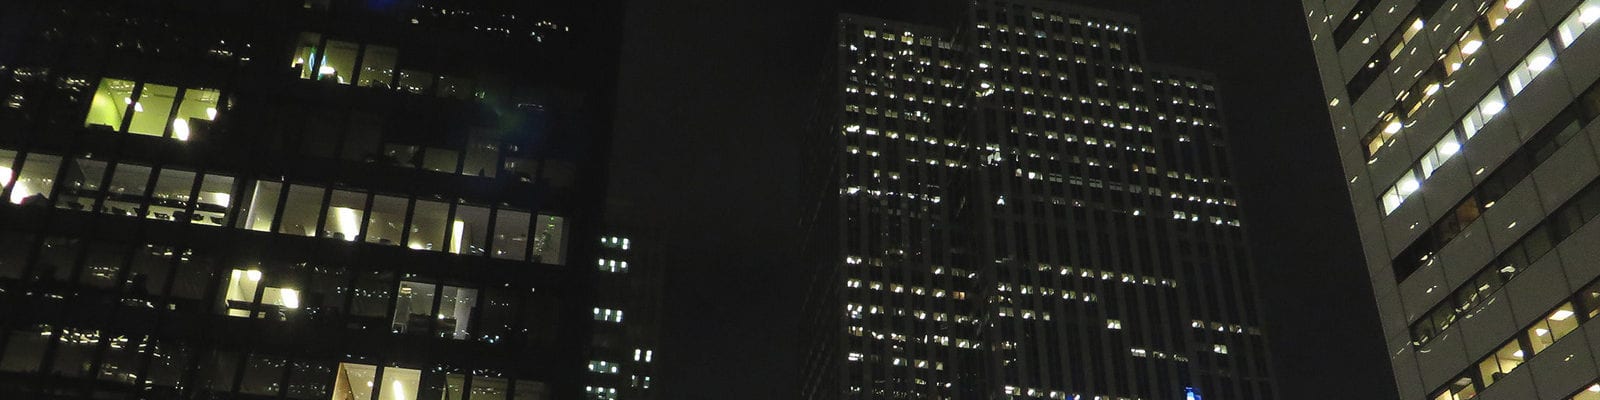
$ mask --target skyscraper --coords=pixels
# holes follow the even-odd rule
[[[99,0],[13,0],[0,4],[0,218],[0,398],[465,399],[606,398],[583,384],[594,315],[592,294],[598,245],[621,3],[422,0],[103,1]]]
[[[816,275],[808,301],[804,393],[807,399],[923,398],[934,399],[1036,398],[1041,399],[1265,399],[1274,398],[1250,261],[1247,255],[1214,82],[1204,73],[1152,65],[1145,60],[1137,17],[1044,1],[947,2],[936,12],[902,18],[898,11],[842,15],[837,22],[836,96],[828,126],[808,153],[821,195],[812,220],[808,254],[815,257]]]
[[[1341,158],[1401,399],[1600,399],[1594,332],[1586,324],[1600,314],[1600,224],[1589,223],[1600,211],[1600,167],[1592,121],[1600,114],[1600,39],[1585,32],[1600,19],[1600,0],[1344,1],[1303,1]]]

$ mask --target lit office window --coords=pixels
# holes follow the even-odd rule
[[[466,376],[464,374],[450,373],[446,373],[442,389],[443,393],[443,399],[465,399]]]
[[[153,192],[150,196],[148,218],[169,221],[186,222],[190,220],[187,210],[192,204],[192,192],[196,177],[195,173],[187,171],[168,169],[160,170]]]
[[[1523,363],[1526,355],[1517,340],[1510,340],[1499,349],[1479,363],[1478,368],[1484,386],[1492,385]]]
[[[15,176],[15,163],[18,155],[15,151],[0,149],[0,192],[11,185],[12,180]]]
[[[451,253],[460,254],[483,255],[487,246],[488,231],[490,215],[488,208],[464,205],[458,205],[456,209],[455,220],[452,227],[452,236],[450,244]]]
[[[280,218],[278,232],[286,234],[301,236],[315,236],[325,190],[319,187],[295,184],[291,185]]]
[[[465,340],[469,338],[469,325],[472,320],[472,314],[477,305],[479,291],[475,289],[450,286],[443,286],[441,293],[439,311],[437,312],[440,329],[438,333],[440,337],[451,338],[458,340]]]
[[[367,197],[365,193],[342,190],[333,190],[327,210],[323,229],[325,237],[348,241],[356,241],[361,232],[361,228],[364,217]]]
[[[102,78],[91,101],[91,105],[84,125],[91,127],[98,126],[115,131],[120,131],[127,111],[133,104],[133,94],[136,84],[132,81],[108,78]]]
[[[1569,302],[1559,307],[1527,329],[1526,335],[1532,350],[1535,354],[1540,353],[1556,341],[1564,337],[1578,327],[1579,322],[1573,304]]]
[[[432,311],[437,288],[435,284],[407,281],[401,281],[398,286],[396,307],[392,322],[391,331],[395,333],[403,333],[427,335],[434,333],[435,317]],[[438,319],[442,320],[444,316],[440,315]]]
[[[222,306],[226,315],[234,317],[251,318],[268,318],[280,320],[286,319],[289,314],[299,309],[301,297],[298,290],[286,287],[272,279],[267,279],[267,274],[258,269],[233,269],[224,285],[224,298]]]
[[[218,114],[218,106],[220,98],[220,92],[208,89],[185,89],[182,95],[176,115],[172,120],[171,137],[181,141],[186,141],[190,139],[192,130],[203,121],[214,121]]]
[[[347,84],[351,83],[356,61],[359,45],[355,43],[333,40],[328,40],[318,67],[317,79],[331,81],[341,84]]]
[[[56,203],[58,208],[80,211],[95,211],[95,202],[106,194],[101,190],[102,181],[109,169],[106,162],[79,158],[69,159],[69,164],[62,178],[62,194]]]
[[[365,240],[366,242],[387,245],[399,245],[405,229],[405,220],[408,202],[405,198],[381,195],[374,195],[372,202],[372,209],[368,217]]]
[[[45,204],[54,194],[54,183],[62,161],[61,157],[36,153],[28,154],[18,175],[12,183],[10,201],[14,204],[28,205],[33,204]]]
[[[498,209],[496,218],[493,248],[494,252],[493,257],[502,259],[525,260],[528,249],[528,238],[531,215],[526,212],[507,209]]]
[[[147,198],[148,181],[152,173],[151,167],[129,164],[118,164],[113,169],[111,182],[108,187],[106,199],[101,211],[114,215],[120,216],[141,217],[145,215],[144,203]]]
[[[241,227],[255,231],[268,232],[272,230],[272,225],[275,219],[278,202],[283,185],[279,182],[265,181],[257,181],[252,191],[250,200],[241,213],[244,217],[241,221]]]
[[[532,246],[533,257],[532,261],[549,264],[564,265],[564,246],[563,248],[565,230],[564,217],[540,214],[537,218]]]
[[[593,310],[593,319],[596,321],[600,321],[617,323],[621,323],[623,320],[623,311],[596,307]]]
[[[382,89],[390,89],[393,81],[398,51],[391,47],[370,45],[366,48],[362,63],[358,86],[363,87],[374,87]]]
[[[164,136],[168,120],[178,95],[178,87],[154,84],[144,84],[142,89],[133,103],[133,117],[128,129],[129,133],[153,136]]]
[[[419,250],[444,251],[448,242],[447,232],[450,232],[449,215],[450,210],[448,204],[434,201],[417,200],[411,215],[410,232],[407,245],[408,248]]]
[[[192,222],[199,224],[218,226],[226,226],[225,216],[231,206],[235,179],[229,176],[209,174],[202,178],[198,200],[193,213],[190,217]]]
[[[1571,46],[1575,40],[1591,26],[1600,20],[1600,0],[1588,0],[1579,7],[1578,12],[1572,14],[1557,27],[1558,43],[1563,48]]]
[[[301,79],[311,79],[315,75],[314,61],[318,58],[318,54],[317,50],[321,42],[321,34],[305,32],[299,34],[295,47],[296,51],[291,67],[298,71]]]
[[[1541,40],[1531,53],[1522,60],[1517,67],[1513,69],[1506,79],[1513,96],[1519,94],[1530,82],[1548,68],[1553,62],[1555,58],[1555,49],[1550,40]]]

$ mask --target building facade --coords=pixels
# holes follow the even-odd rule
[[[661,250],[653,230],[629,227],[627,223],[608,223],[608,235],[600,238],[600,256],[595,265],[600,274],[596,280],[594,316],[599,322],[594,329],[588,370],[592,384],[586,385],[586,389],[607,399],[648,400],[661,397],[654,381],[660,341],[666,269],[659,254]]]
[[[593,309],[594,270],[585,264],[599,257],[600,222],[620,14],[620,2],[594,1],[530,5],[517,1],[392,0],[318,0],[214,1],[14,0],[0,7],[0,258],[0,398],[191,399],[607,399],[584,386],[592,326],[606,323]]]
[[[1600,112],[1600,38],[1585,32],[1600,19],[1600,0],[1304,0],[1304,6],[1330,114],[1401,399],[1600,399],[1599,328],[1586,323],[1600,315],[1600,226],[1590,221],[1600,212],[1600,159],[1596,155],[1600,128],[1588,125]]]
[[[948,6],[949,14],[910,22],[888,15],[845,14],[837,22],[836,100],[825,135],[816,141],[811,171],[824,175],[808,248],[818,267],[808,301],[804,391],[807,399],[913,398],[918,399],[1275,399],[1257,302],[1214,84],[1207,74],[1151,65],[1144,56],[1137,17],[1050,2],[987,0]]]

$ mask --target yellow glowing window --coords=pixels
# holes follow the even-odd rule
[[[113,130],[120,130],[127,110],[133,103],[132,97],[136,83],[131,81],[107,78],[103,78],[91,102],[91,106],[85,121],[85,126],[101,126]]]

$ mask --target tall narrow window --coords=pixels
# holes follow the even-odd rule
[[[317,33],[304,32],[299,34],[296,44],[295,56],[290,67],[298,71],[301,79],[310,79],[316,75],[315,62],[319,57],[318,50],[321,40],[321,35]]]
[[[533,261],[550,264],[564,265],[564,258],[563,238],[565,230],[563,217],[540,214],[537,219],[532,246],[533,256]]]
[[[17,154],[15,151],[0,149],[0,192],[9,187],[13,179],[16,175],[15,170],[15,165]]]
[[[391,331],[395,333],[403,333],[427,335],[433,333],[434,319],[433,309],[436,289],[435,284],[407,281],[401,281],[398,287],[397,298]]]
[[[234,178],[230,176],[207,174],[202,179],[194,214],[190,216],[192,222],[205,225],[220,226],[227,225],[224,220],[231,205],[234,182]]]
[[[458,205],[452,229],[451,248],[451,253],[461,254],[484,255],[487,247],[487,240],[490,216],[488,208],[464,205]]]
[[[252,191],[250,201],[242,212],[244,216],[242,220],[243,227],[247,229],[264,232],[269,232],[275,219],[279,199],[281,192],[282,184],[278,182],[266,181],[257,181]]]
[[[133,104],[133,93],[136,83],[132,81],[107,78],[102,78],[93,98],[85,122],[85,126],[92,127],[100,127],[104,129],[116,131],[121,129],[127,111]]]
[[[474,289],[450,286],[445,286],[442,291],[438,313],[440,326],[440,336],[460,340],[469,339],[469,325],[478,300],[478,290]]]

